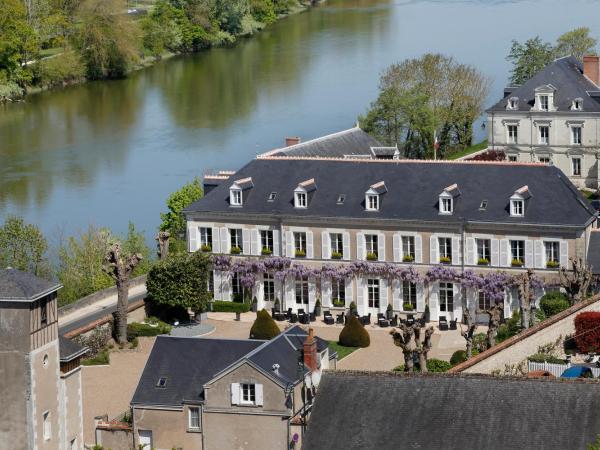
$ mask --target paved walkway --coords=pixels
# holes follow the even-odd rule
[[[180,337],[194,337],[206,335],[214,331],[216,326],[206,321],[202,321],[201,323],[196,323],[196,322],[181,324],[172,328],[170,335]]]

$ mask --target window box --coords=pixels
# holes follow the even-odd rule
[[[415,259],[414,256],[410,255],[404,255],[403,258],[403,262],[414,262]]]
[[[261,254],[267,256],[268,256],[272,255],[273,251],[270,249],[266,247],[263,247],[261,251]]]
[[[549,268],[556,268],[560,267],[560,263],[557,261],[550,260],[552,261],[546,261],[546,267]]]
[[[343,256],[342,253],[334,251],[332,251],[331,255],[331,259],[342,259]]]
[[[302,249],[296,249],[295,252],[295,257],[299,258],[303,258],[306,257],[306,251]]]
[[[378,260],[378,256],[377,254],[372,252],[368,252],[366,256],[366,259],[369,261],[376,261]]]
[[[344,300],[334,299],[332,302],[334,307],[343,307],[345,306],[345,302]]]
[[[410,303],[404,303],[403,306],[403,310],[406,311],[413,311],[413,305]]]
[[[487,258],[479,258],[477,262],[478,265],[483,266],[487,266],[491,263],[490,262]]]
[[[231,246],[230,252],[231,254],[238,255],[242,253],[241,248],[236,246],[232,247]]]
[[[203,244],[200,248],[201,251],[206,253],[211,252],[212,252],[212,246],[207,244]]]
[[[512,259],[511,262],[511,266],[516,267],[522,267],[524,264],[522,260],[520,259]]]
[[[452,261],[450,257],[446,256],[440,256],[439,261],[442,264],[451,264]]]

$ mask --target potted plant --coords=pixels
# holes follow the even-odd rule
[[[355,313],[357,309],[356,307],[356,303],[353,301],[352,301],[349,306],[349,310],[351,315]]]
[[[318,297],[315,303],[314,312],[317,317],[321,315],[321,303],[319,298]]]
[[[345,303],[343,300],[338,299],[334,299],[333,302],[332,301],[334,307],[344,307]]]
[[[338,259],[336,260],[342,259],[343,256],[342,253],[336,251],[332,251],[331,255],[331,259]]]
[[[230,253],[234,255],[238,255],[242,253],[242,252],[241,248],[237,246],[234,246],[230,248]]]
[[[430,312],[429,305],[426,305],[424,315],[425,323],[429,323],[430,321]]]
[[[403,256],[403,262],[414,262],[415,259],[413,255],[407,254]]]
[[[523,261],[520,259],[516,258],[511,260],[511,266],[516,267],[522,267],[523,265]]]
[[[275,311],[281,312],[280,311],[280,302],[278,298],[275,298],[274,304],[273,306]]]
[[[208,244],[203,244],[202,246],[201,244],[200,250],[205,253],[211,252],[212,250],[212,246]]]
[[[403,310],[409,312],[409,311],[412,312],[413,310],[413,305],[410,303],[404,303],[403,306]]]
[[[478,265],[485,266],[489,265],[489,261],[488,258],[479,258],[477,262]]]
[[[295,252],[295,257],[299,258],[303,258],[306,257],[306,251],[302,249],[296,249]]]
[[[257,298],[255,297],[254,296],[251,304],[251,308],[252,312],[257,312]]]
[[[378,255],[376,253],[372,252],[368,252],[366,256],[366,259],[370,261],[377,261],[378,259]]]
[[[392,320],[393,318],[393,308],[391,304],[388,304],[386,310],[386,317],[388,320]]]
[[[558,261],[550,260],[551,261],[547,261],[546,266],[548,268],[557,268],[561,265],[560,264]]]
[[[440,256],[439,261],[442,264],[450,264],[451,262],[451,258],[447,256]]]
[[[261,251],[261,254],[265,256],[269,256],[272,255],[273,251],[267,247],[263,247]]]

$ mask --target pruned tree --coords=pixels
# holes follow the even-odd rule
[[[432,326],[426,329],[422,327],[415,327],[415,340],[417,348],[416,351],[419,357],[419,363],[421,368],[421,372],[423,373],[428,371],[427,366],[428,354],[432,347],[431,338],[434,332],[434,328]],[[424,329],[423,338],[421,340],[421,334]]]
[[[160,231],[155,238],[157,242],[158,246],[158,253],[159,259],[163,260],[168,257],[170,232],[168,231]]]
[[[424,330],[419,321],[410,326],[401,322],[399,327],[399,331],[395,329],[390,332],[395,344],[401,348],[403,352],[405,363],[405,372],[414,372],[414,356],[418,356],[421,372],[427,372],[427,363],[428,353],[432,348],[431,337],[434,332],[433,326]]]
[[[489,309],[485,311],[489,317],[487,337],[487,344],[489,348],[493,347],[496,343],[496,338],[499,327],[502,321],[503,311],[503,305],[499,302],[495,302],[493,306]]]
[[[537,281],[535,277],[533,269],[527,269],[527,271],[514,277],[513,281],[517,288],[519,293],[519,297],[521,317],[521,325],[523,329],[528,329],[533,323],[532,307],[534,306],[535,300],[535,288]]]
[[[466,341],[466,355],[467,359],[472,357],[473,342],[473,338],[476,331],[478,327],[478,325],[474,319],[469,308],[465,308],[463,316],[466,327],[464,331],[461,323],[460,327],[460,331],[462,336]]]
[[[587,293],[590,285],[593,279],[593,276],[591,267],[587,266],[582,258],[571,257],[570,259],[573,269],[569,272],[566,267],[561,267],[559,271],[559,276],[560,284],[565,290],[569,298],[571,304],[577,303],[583,300]]]
[[[108,274],[115,282],[118,294],[117,309],[113,314],[114,322],[114,327],[113,327],[115,338],[119,344],[125,344],[127,341],[127,320],[128,304],[129,282],[131,274],[136,266],[142,261],[142,255],[138,253],[127,256],[122,256],[121,243],[117,242],[110,246],[105,256],[103,267],[104,272]]]

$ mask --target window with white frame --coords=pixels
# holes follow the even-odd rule
[[[50,413],[49,411],[45,411],[42,416],[42,418],[43,436],[44,440],[50,440],[51,438],[51,418]]]
[[[295,207],[298,208],[306,208],[307,206],[307,193],[305,192],[295,192]]]
[[[452,261],[452,239],[447,237],[438,237],[439,257],[439,262],[444,262],[448,263]]]
[[[549,164],[551,160],[550,157],[546,156],[541,156],[537,158],[540,163]]]
[[[365,243],[366,249],[367,259],[378,259],[378,234],[365,234]]]
[[[371,308],[379,308],[380,304],[380,279],[367,279],[368,307]]]
[[[366,197],[366,209],[369,211],[378,211],[379,209],[379,195],[375,194],[367,194]]]
[[[263,285],[264,301],[275,301],[275,282],[273,276],[268,274],[264,274],[263,279]]]
[[[201,249],[213,250],[212,249],[212,228],[210,227],[201,227],[199,228],[200,234],[200,243]]]
[[[551,265],[559,263],[559,242],[555,241],[544,241],[545,253],[545,257],[546,263]]]
[[[241,404],[252,405],[256,404],[256,388],[255,384],[247,383],[242,383],[240,387],[241,389],[241,395],[240,402]]]
[[[540,95],[539,98],[539,106],[541,111],[548,111],[549,109],[549,96],[547,95]]]
[[[296,304],[309,304],[309,284],[308,277],[302,277],[295,280],[295,298]]]
[[[235,272],[232,275],[231,280],[232,292],[233,300],[239,302],[243,301],[243,287],[241,283],[241,278],[239,273]]]
[[[306,232],[294,232],[294,241],[295,257],[302,257],[306,256],[307,247],[307,243]]]
[[[453,283],[445,282],[439,282],[439,304],[440,302],[439,308],[440,312],[452,312],[454,308],[453,287]]]
[[[453,210],[453,198],[451,197],[440,197],[440,213],[445,214],[452,214]]]
[[[581,158],[577,157],[573,157],[571,160],[572,170],[572,175],[575,176],[581,176]]]
[[[230,235],[230,243],[231,253],[243,253],[243,234],[242,229],[236,229],[229,229]]]
[[[583,99],[579,98],[574,99],[572,105],[571,109],[573,110],[580,111],[584,108],[582,107],[583,103]]]
[[[581,145],[582,143],[582,127],[580,126],[571,126],[571,144],[574,145]]]
[[[491,304],[488,296],[482,290],[478,290],[478,309],[481,311],[487,311],[491,308]]]
[[[260,230],[261,248],[262,253],[271,253],[273,252],[274,244],[273,231],[271,230]]]
[[[509,110],[510,109],[513,110],[518,109],[518,98],[516,97],[511,97],[508,101],[507,105]]]
[[[238,189],[231,189],[230,192],[230,205],[233,206],[242,206],[243,202],[242,190]]]
[[[525,253],[525,242],[522,240],[510,240],[511,262],[516,265],[521,265],[524,263]]]
[[[200,408],[198,407],[189,407],[188,411],[189,419],[188,425],[190,430],[191,429],[196,430],[200,429]]]
[[[513,124],[514,125],[507,125],[508,143],[511,144],[517,144],[518,140],[518,126]]]
[[[517,216],[515,217],[523,216],[524,214],[524,200],[522,199],[517,198],[515,199],[511,199],[511,216]]]
[[[415,261],[415,236],[402,236],[402,254],[403,260],[408,261]]]
[[[343,235],[340,233],[330,233],[331,257],[339,259],[343,258]]]
[[[416,284],[408,281],[402,281],[403,310],[407,310],[406,305],[411,305],[410,310],[416,310],[417,306],[417,289]]]
[[[490,263],[491,255],[491,243],[490,239],[476,239],[475,242],[476,242],[477,258],[477,263],[481,265],[485,265]]]
[[[336,301],[341,302],[345,304],[346,295],[345,284],[345,280],[332,280],[332,301]]]
[[[541,125],[540,127],[539,125],[539,144],[542,145],[548,145],[549,143],[549,126],[545,125]]]

